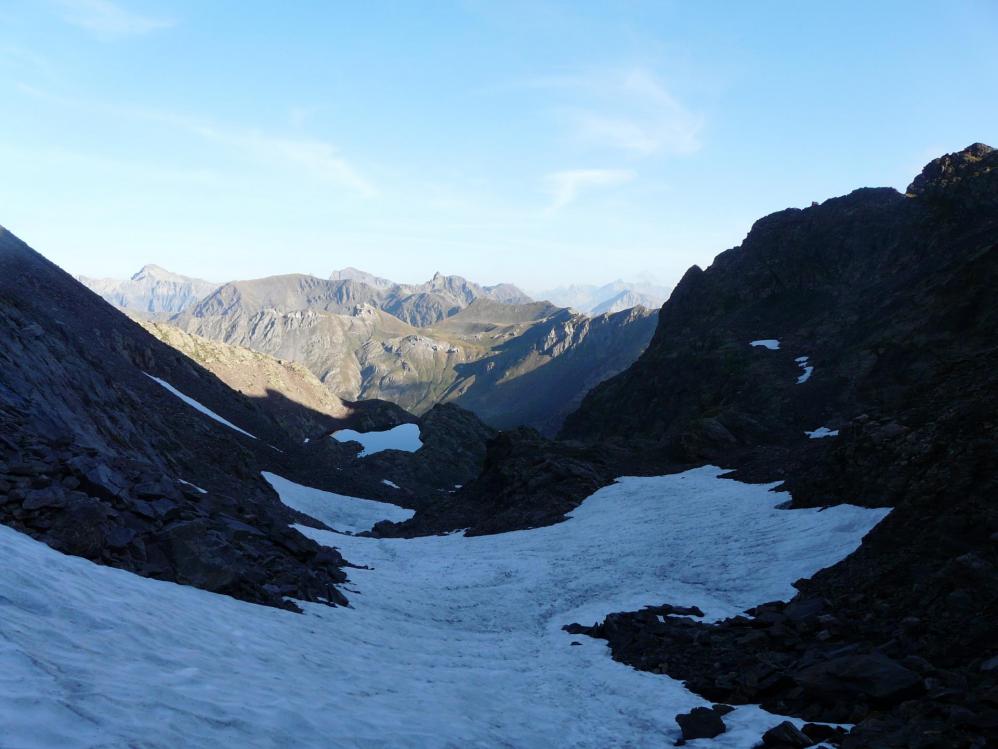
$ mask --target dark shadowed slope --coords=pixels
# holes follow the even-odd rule
[[[528,425],[550,435],[556,434],[566,415],[576,409],[590,389],[623,369],[644,351],[655,330],[658,312],[636,307],[591,318],[560,309],[542,324],[536,325],[497,347],[489,357],[457,367],[458,377],[448,397],[500,429]]]
[[[65,551],[152,577],[185,583],[249,600],[286,607],[285,596],[308,600],[344,601],[334,584],[343,581],[342,559],[287,526],[294,517],[258,474],[263,467],[282,472],[284,459],[277,448],[288,441],[283,431],[255,402],[234,392],[191,360],[156,339],[5,230],[0,230],[0,419],[0,520]],[[233,425],[228,427],[187,404],[151,377],[159,378]]]
[[[608,639],[617,659],[686,680],[695,691],[716,702],[762,702],[768,709],[816,720],[859,723],[843,747],[989,747],[998,723],[998,321],[998,152],[979,144],[931,162],[903,195],[891,189],[864,189],[803,210],[790,209],[759,220],[741,246],[721,254],[707,270],[691,269],[666,304],[650,348],[630,369],[596,388],[566,423],[563,436],[608,444],[638,446],[662,463],[678,460],[712,461],[763,480],[785,478],[797,505],[848,502],[895,506],[891,515],[869,534],[857,553],[797,586],[802,592],[792,604],[760,607],[756,617],[705,625],[639,612],[615,615],[591,632]]]

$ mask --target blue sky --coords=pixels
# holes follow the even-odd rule
[[[998,146],[998,2],[991,0],[840,2],[555,2],[534,1],[322,2],[113,0],[1,0],[0,22],[0,222],[72,273],[125,276],[151,261],[181,273],[222,280],[297,271],[322,275],[349,264],[403,281],[423,280],[438,269],[484,282],[513,281],[529,289],[651,275],[666,284],[743,239],[755,218],[789,206],[803,206],[869,184],[904,188],[926,161],[979,140]]]

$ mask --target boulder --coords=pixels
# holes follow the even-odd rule
[[[881,653],[870,654],[846,655],[830,659],[800,670],[793,675],[794,680],[813,699],[829,704],[843,698],[851,701],[868,700],[882,704],[892,704],[919,693],[922,686],[921,676]]]
[[[676,715],[675,720],[679,724],[684,740],[688,740],[704,738],[713,738],[725,732],[726,727],[720,715],[714,709],[703,707],[697,707],[688,713]]]
[[[23,509],[29,511],[34,511],[42,509],[55,508],[63,507],[66,503],[65,493],[56,487],[48,487],[41,489],[37,489],[27,492],[22,505]]]
[[[55,518],[48,532],[48,536],[52,545],[64,553],[94,559],[99,557],[107,541],[107,530],[106,525],[107,511],[102,503],[78,492],[69,495],[66,506]]]
[[[762,746],[775,749],[804,749],[817,743],[789,721],[785,721],[766,731],[762,738]]]
[[[247,563],[226,540],[213,531],[205,518],[176,524],[164,530],[159,536],[170,560],[177,573],[177,581],[212,591],[219,591],[234,583],[239,578],[238,569]]]

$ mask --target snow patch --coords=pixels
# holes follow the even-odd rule
[[[182,479],[177,479],[178,482],[182,484],[190,487],[203,494],[208,494],[207,490],[204,489],[192,483]]]
[[[147,373],[142,372],[148,377],[156,382],[188,405],[212,419],[226,426],[251,438],[256,439],[255,436],[236,426],[216,413],[192,398],[182,393],[165,381]]]
[[[383,479],[381,483],[397,490],[401,489],[401,487],[392,481],[387,479]]]
[[[760,339],[749,342],[752,347],[763,347],[770,350],[778,350],[780,347],[780,341],[777,339]]]
[[[830,437],[834,437],[839,435],[839,430],[833,430],[826,427],[820,427],[811,431],[805,431],[805,434],[811,439],[816,439]]]
[[[284,504],[321,521],[331,528],[342,532],[355,533],[370,530],[374,524],[382,520],[401,522],[409,519],[414,515],[414,511],[388,503],[352,497],[319,490],[298,484],[268,472],[262,472],[263,476],[277,492]]]
[[[566,635],[563,623],[600,621],[608,612],[664,603],[700,606],[712,618],[727,616],[759,603],[793,595],[792,581],[841,559],[888,512],[848,506],[779,511],[769,487],[718,479],[720,469],[703,468],[672,476],[622,479],[591,496],[563,523],[535,530],[468,538],[456,534],[412,539],[376,539],[302,529],[323,544],[335,544],[350,561],[370,569],[350,569],[350,609],[307,604],[303,615],[257,606],[205,591],[140,577],[57,552],[7,527],[0,526],[0,596],[4,634],[0,639],[0,729],[6,745],[27,749],[46,747],[275,747],[521,747],[526,749],[669,746],[679,735],[673,715],[706,704],[678,682],[613,662],[604,641]],[[782,718],[743,705],[724,718],[729,730],[709,743],[715,749],[748,748]],[[336,525],[339,506],[358,501],[304,488],[268,475],[286,502]]]
[[[408,452],[414,452],[422,448],[421,434],[419,426],[415,424],[403,424],[388,430],[363,433],[348,429],[336,431],[331,436],[338,441],[342,442],[355,441],[361,443],[363,449],[357,457],[363,457],[387,450],[398,450]]]
[[[809,357],[805,356],[800,356],[795,359],[796,363],[800,366],[802,373],[797,380],[797,384],[801,384],[809,380],[814,369],[814,367],[809,364]]]

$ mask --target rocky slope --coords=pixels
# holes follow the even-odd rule
[[[287,468],[284,455],[269,446],[287,441],[278,424],[250,398],[241,397],[186,357],[162,343],[7,232],[0,229],[0,415],[3,425],[0,447],[0,520],[61,550],[148,576],[187,584],[270,605],[291,607],[285,596],[311,601],[344,602],[336,586],[345,580],[342,559],[287,526],[297,515],[282,505],[258,473],[265,468],[279,472]],[[199,413],[150,377],[164,380],[245,431],[239,432]]]
[[[659,327],[648,350],[629,370],[596,388],[564,425],[563,437],[637,446],[661,463],[713,461],[760,480],[785,479],[796,504],[862,503],[896,508],[850,558],[797,585],[801,592],[791,605],[775,604],[717,625],[702,625],[635,612],[609,618],[592,632],[608,639],[616,658],[683,679],[710,700],[757,703],[814,720],[857,722],[844,747],[986,746],[998,727],[998,445],[998,296],[998,152],[979,144],[931,162],[903,195],[891,189],[865,189],[802,210],[790,209],[759,220],[741,246],[721,254],[708,270],[690,269],[662,311]]]
[[[433,299],[452,299],[455,311],[430,328],[415,328],[395,316],[396,308],[386,309],[383,289],[352,277],[329,281],[307,276],[293,275],[226,284],[173,322],[190,333],[306,365],[334,394],[347,399],[384,399],[421,414],[437,403],[455,401],[498,427],[526,424],[554,433],[564,416],[594,384],[626,367],[643,350],[654,330],[654,312],[639,309],[591,319],[542,303],[507,303],[481,297],[458,299],[466,285],[447,277],[435,278]],[[406,297],[406,305],[436,304],[422,292]]]
[[[501,429],[526,424],[548,434],[555,434],[566,416],[577,408],[588,391],[604,380],[620,372],[643,352],[655,329],[658,312],[635,307],[620,312],[589,317],[559,309],[542,321],[520,332],[497,346],[485,358],[457,367],[458,377],[445,397],[479,415],[489,423]]]
[[[137,316],[156,318],[163,318],[180,312],[192,306],[216,289],[219,284],[173,273],[151,263],[126,280],[79,276],[78,280],[112,304]]]
[[[391,404],[345,403],[324,399],[314,380],[292,366],[161,329],[157,332],[191,353],[191,357],[162,342],[6,231],[0,228],[0,521],[67,553],[150,577],[181,583],[267,605],[296,609],[290,599],[330,603],[347,602],[337,586],[346,581],[345,562],[334,549],[321,547],[289,526],[315,522],[282,505],[261,472],[354,496],[389,497],[402,502],[444,496],[479,473],[492,430],[456,406],[439,407],[418,418]],[[402,422],[419,423],[424,448],[412,453],[389,451],[361,458],[358,445],[321,436],[346,423],[361,429],[383,430]],[[229,387],[197,359],[247,389],[243,394]],[[294,400],[308,392],[324,410]],[[306,443],[301,435],[314,427],[322,432]],[[388,487],[384,479],[394,479],[399,488]]]
[[[413,417],[399,407],[386,401],[345,401],[337,397],[303,365],[278,359],[244,348],[214,341],[188,333],[170,324],[141,321],[141,325],[155,337],[186,355],[213,374],[232,389],[257,401],[293,437],[301,441],[342,429],[367,431],[375,425],[385,428],[409,421]]]

